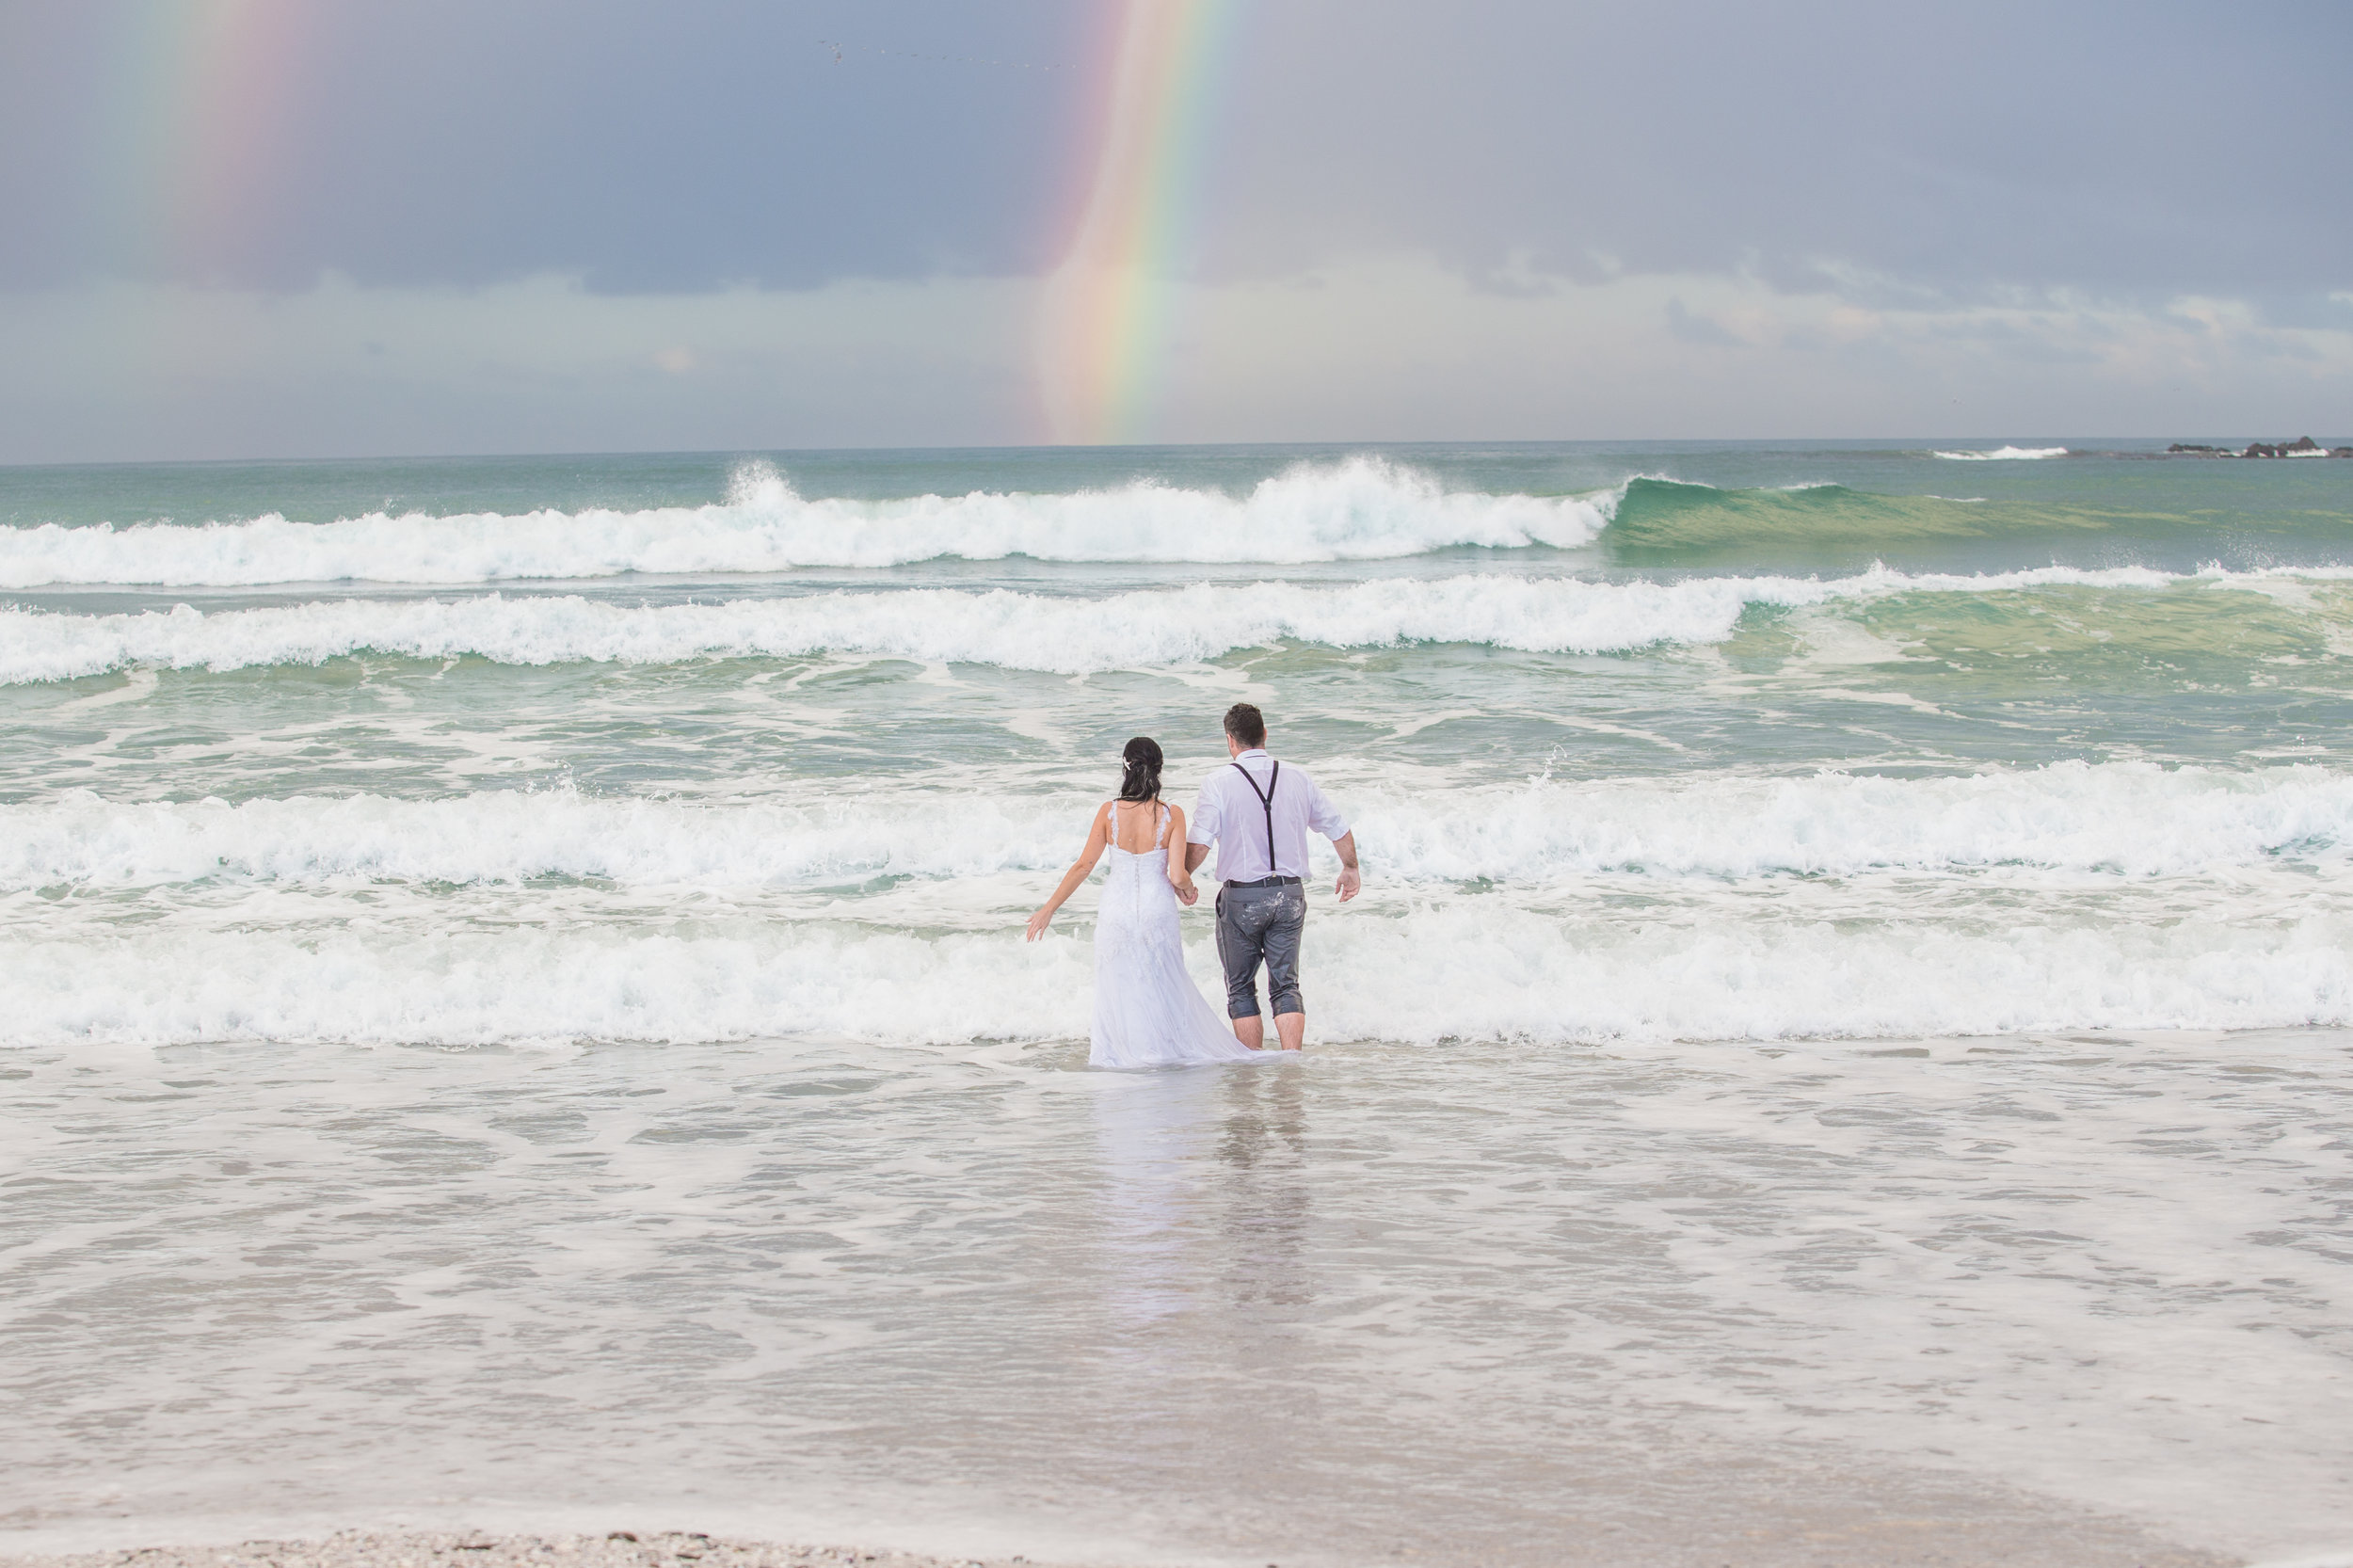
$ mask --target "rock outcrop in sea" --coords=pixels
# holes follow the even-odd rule
[[[2295,441],[2253,442],[2240,452],[2233,452],[2227,448],[2204,444],[2175,442],[2167,449],[2169,455],[2202,456],[2252,458],[2312,457],[2353,458],[2353,445],[2329,448],[2323,447],[2308,435]]]

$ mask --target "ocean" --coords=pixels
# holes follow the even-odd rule
[[[2279,1560],[2353,1551],[2353,461],[2169,457],[2159,441],[2014,440],[787,453],[123,466],[0,470],[0,1550],[327,1522],[662,1522],[1089,1560],[1610,1562],[1892,1560],[1929,1530],[2005,1562]],[[1367,891],[1342,909],[1320,842],[1304,962],[1310,1049],[1269,1064],[1130,1077],[1086,1069],[1092,893],[1034,947],[1020,940],[1140,734],[1160,741],[1180,802],[1225,756],[1219,715],[1243,699],[1353,820]],[[1186,922],[1193,972],[1216,995],[1206,899]]]

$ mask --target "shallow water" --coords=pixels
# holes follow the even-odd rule
[[[1941,456],[1902,447],[1563,447],[790,455],[7,471],[0,483],[0,1519],[19,1544],[308,1521],[637,1519],[1090,1558],[1536,1562],[1898,1560],[1927,1536],[1984,1561],[2147,1562],[2166,1545],[2273,1559],[2353,1548],[2346,1427],[2347,1034],[2353,1012],[2353,463]],[[1250,1074],[1086,1072],[1089,894],[1034,948],[1017,940],[1137,732],[1160,738],[1180,799],[1222,759],[1216,715],[1248,698],[1355,823],[1369,885],[1345,910],[1318,889],[1306,944],[1313,1052]]]
[[[807,1524],[1144,1555],[1359,1561],[1404,1547],[1442,1560],[1680,1560],[1746,1532],[1749,1560],[1793,1560],[1807,1532],[1895,1513],[1978,1526],[2020,1514],[2073,1560],[2132,1560],[2116,1515],[2174,1541],[2280,1556],[2343,1543],[2346,1202],[2353,1190],[2345,1036],[2294,1032],[1646,1048],[1342,1046],[1252,1072],[1090,1075],[1079,1046],[919,1048],[818,1040],[471,1051],[264,1045],[21,1052],[11,1065],[10,1384],[38,1418],[1,1440],[19,1528],[121,1512],[479,1516],[529,1504],[624,1521],[681,1508],[789,1534]]]

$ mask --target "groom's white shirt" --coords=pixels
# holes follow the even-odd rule
[[[1273,816],[1275,862],[1271,870],[1267,862],[1267,815],[1259,796],[1231,763],[1214,768],[1203,785],[1187,828],[1189,843],[1217,847],[1214,879],[1222,883],[1258,881],[1271,875],[1306,876],[1308,828],[1336,840],[1350,831],[1346,821],[1304,770],[1286,760],[1274,779]],[[1242,752],[1233,762],[1247,770],[1260,792],[1266,789],[1275,762],[1263,748]]]

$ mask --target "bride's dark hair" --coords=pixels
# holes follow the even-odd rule
[[[1161,749],[1154,740],[1138,736],[1128,743],[1123,751],[1124,771],[1119,798],[1124,801],[1136,802],[1155,801],[1159,798],[1163,757]]]

